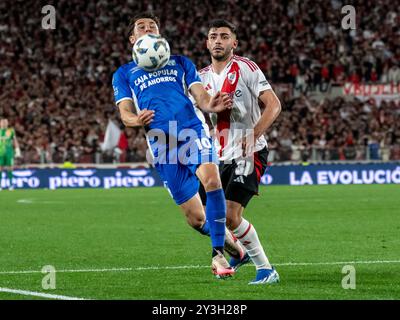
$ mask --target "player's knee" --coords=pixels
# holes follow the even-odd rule
[[[188,224],[192,227],[196,229],[199,228],[201,228],[205,222],[205,216],[197,210],[190,209],[186,209],[185,212],[186,220]]]
[[[206,191],[206,192],[210,192],[215,190],[223,188],[222,187],[221,182],[219,178],[220,177],[209,176],[204,182],[204,187]]]
[[[205,221],[205,219],[201,217],[195,216],[191,217],[188,217],[188,224],[195,229],[199,229],[204,225]]]

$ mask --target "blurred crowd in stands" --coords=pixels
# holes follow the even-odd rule
[[[283,112],[267,136],[274,161],[301,161],[305,162],[311,160],[315,161],[328,160],[400,160],[400,104],[393,102],[384,102],[378,107],[374,99],[364,102],[355,100],[346,102],[343,98],[337,98],[330,100],[315,101],[304,96],[286,102]]]
[[[121,65],[131,60],[126,30],[130,18],[139,11],[152,10],[161,17],[161,33],[169,40],[173,53],[187,55],[201,68],[209,64],[209,57],[205,47],[208,21],[214,18],[227,18],[238,26],[239,47],[237,53],[256,61],[272,84],[286,83],[295,86],[304,84],[315,85],[323,83],[400,83],[400,15],[395,0],[377,0],[342,1],[338,0],[248,0],[211,0],[199,1],[111,0],[61,0],[53,2],[56,9],[56,30],[42,30],[42,1],[20,1],[2,0],[0,4],[0,116],[8,118],[11,125],[15,127],[23,156],[18,163],[58,163],[66,161],[85,163],[120,161],[124,162],[145,161],[146,147],[143,129],[124,129],[119,145],[120,153],[102,152],[100,148],[109,118],[121,124],[113,99],[111,81],[112,73]],[[304,96],[296,98],[281,97],[283,112],[274,126],[268,133],[272,161],[391,159],[400,159],[400,102],[384,102],[378,106],[374,101],[346,101],[341,98],[317,101]],[[357,30],[343,30],[341,9],[344,4],[351,4],[356,8]]]

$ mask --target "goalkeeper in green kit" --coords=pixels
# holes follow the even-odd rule
[[[3,186],[5,187],[8,185],[3,181],[3,171],[5,168],[6,176],[10,182],[8,184],[9,190],[13,190],[13,181],[12,181],[14,165],[14,156],[20,157],[20,151],[18,142],[13,128],[8,128],[8,119],[0,119],[0,192]],[[15,148],[15,154],[13,153]]]

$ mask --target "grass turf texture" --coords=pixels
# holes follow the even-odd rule
[[[234,277],[226,281],[214,279],[209,266],[211,261],[210,240],[188,227],[180,211],[163,188],[118,189],[106,190],[67,190],[1,191],[0,196],[0,287],[93,299],[400,299],[400,187],[395,185],[343,185],[339,186],[311,186],[297,187],[281,186],[261,187],[260,196],[252,200],[245,212],[245,217],[254,224],[270,259],[280,273],[281,283],[274,286],[250,286],[246,283],[255,277],[254,265],[242,267]],[[356,290],[342,289],[342,264],[310,265],[287,265],[288,262],[307,262],[314,263],[356,261],[378,261],[393,260],[398,262],[379,264],[354,264],[356,271]],[[126,271],[87,272],[57,272],[55,290],[43,290],[41,268],[46,265],[52,265],[58,270],[100,269],[107,268],[133,268]],[[35,299],[39,298],[0,292],[0,299]],[[38,273],[6,274],[3,271],[15,271],[34,270]],[[198,266],[200,268],[167,269],[168,266]],[[160,267],[161,269],[139,269],[139,267]]]

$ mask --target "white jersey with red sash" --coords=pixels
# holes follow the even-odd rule
[[[246,136],[246,129],[253,129],[261,116],[260,108],[258,103],[258,99],[260,92],[272,89],[262,72],[256,64],[250,60],[246,58],[234,55],[223,71],[219,74],[215,73],[211,65],[199,71],[199,75],[205,88],[210,95],[214,95],[218,91],[229,93],[233,99],[233,108],[217,114],[211,114],[210,119],[212,124],[217,131],[216,134],[215,144],[221,161],[232,160],[242,156],[242,152],[241,139]],[[254,151],[258,151],[267,146],[267,141],[263,135],[256,141]]]

